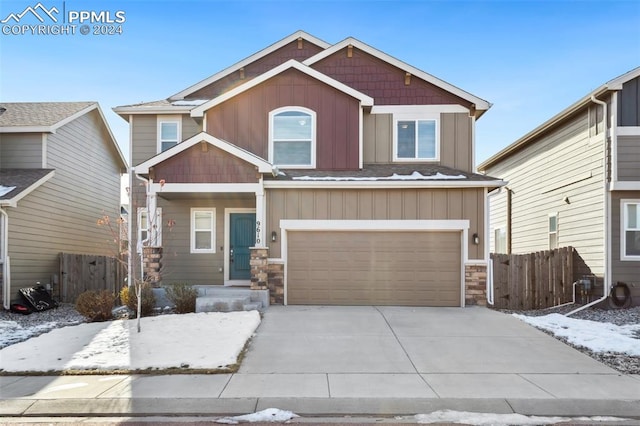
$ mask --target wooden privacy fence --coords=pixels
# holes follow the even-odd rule
[[[114,257],[78,254],[60,253],[60,282],[59,295],[60,301],[67,303],[74,303],[79,295],[84,292],[90,290],[107,290],[117,294],[126,276],[126,270],[123,264]]]
[[[519,255],[491,254],[493,269],[494,307],[500,309],[526,310],[547,308],[572,301],[572,285],[574,281],[573,272],[574,247],[564,247],[552,250]]]

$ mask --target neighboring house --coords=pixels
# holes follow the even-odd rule
[[[250,285],[254,288],[269,287],[274,303],[299,304],[461,306],[485,302],[488,248],[485,210],[488,192],[504,183],[474,172],[475,121],[489,109],[489,103],[350,37],[332,46],[304,32],[297,32],[224,70],[164,100],[113,108],[130,124],[132,183],[137,198],[133,203],[140,226],[133,225],[132,238],[162,249],[162,280],[167,283],[186,282],[197,285]],[[168,233],[167,220],[176,223]]]
[[[632,289],[632,296],[640,297],[640,67],[604,84],[478,166],[479,170],[504,179],[508,184],[490,195],[491,239],[491,252],[510,253],[523,253],[551,249],[562,246],[574,246],[581,260],[577,276],[593,274],[598,278],[599,291],[607,295],[610,288],[620,282],[626,283]]]
[[[126,163],[97,103],[93,102],[66,102],[12,103],[0,102],[0,261],[2,277],[4,307],[8,308],[10,301],[18,299],[18,288],[35,286],[36,282],[57,284],[59,279],[59,252],[88,254],[114,255],[106,230],[98,228],[97,221],[105,214],[117,217],[120,206],[120,177],[126,170]]]

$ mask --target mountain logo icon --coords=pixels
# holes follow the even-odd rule
[[[17,14],[15,13],[11,13],[4,19],[0,23],[5,24],[12,20],[18,23],[22,20],[25,15],[32,14],[36,19],[42,23],[46,22],[43,16],[48,18],[55,23],[59,22],[57,18],[54,14],[58,14],[59,10],[55,6],[48,10],[40,1],[34,6],[29,6],[22,12]]]

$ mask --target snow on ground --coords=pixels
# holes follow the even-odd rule
[[[254,413],[245,415],[221,418],[216,420],[216,423],[229,424],[234,424],[250,422],[286,422],[299,416],[291,412],[274,408],[270,408]]]
[[[133,370],[175,368],[210,369],[223,368],[235,363],[246,342],[253,334],[260,322],[260,316],[257,311],[223,313],[199,313],[146,317],[141,319],[141,333],[137,333],[136,320],[121,320],[106,322],[88,323],[56,329],[25,341],[0,349],[0,369],[6,372],[84,370]],[[1,335],[6,331],[0,328]]]
[[[566,338],[569,343],[587,348],[598,353],[610,352],[621,353],[633,356],[640,356],[640,340],[637,336],[640,332],[640,324],[618,325],[581,319],[576,319],[556,313],[538,317],[513,314],[517,318],[534,326],[548,331],[559,337]]]
[[[445,410],[433,412],[429,414],[420,414],[415,416],[416,421],[421,424],[440,423],[444,423],[442,422],[472,425],[537,425],[556,424],[562,422],[572,421],[591,422],[610,422],[627,420],[622,418],[610,417],[584,417],[574,418],[552,417],[527,416],[519,414],[508,414],[480,413]]]

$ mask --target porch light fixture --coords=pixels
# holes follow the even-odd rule
[[[472,240],[474,245],[478,245],[479,243],[479,235],[476,233],[474,233],[472,237]]]
[[[277,240],[277,233],[276,231],[272,231],[271,234],[271,240],[272,242],[276,242]]]

